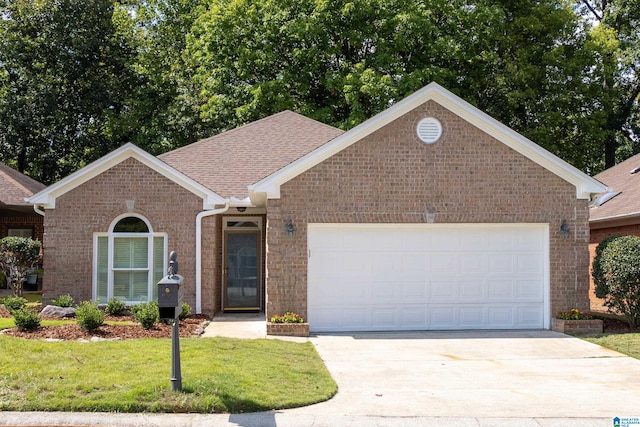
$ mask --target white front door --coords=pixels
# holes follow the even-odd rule
[[[549,327],[549,269],[548,228],[547,224],[308,224],[308,320],[312,331],[454,330],[474,329],[533,329]]]

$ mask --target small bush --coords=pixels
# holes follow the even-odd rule
[[[159,311],[157,303],[152,301],[153,302],[143,303],[132,307],[132,310],[134,317],[138,323],[140,323],[143,328],[147,329],[151,329],[159,320]]]
[[[283,315],[275,315],[271,317],[270,322],[273,323],[304,323],[304,319],[298,314],[293,312],[287,312]]]
[[[180,315],[179,313],[179,319],[182,320],[186,319],[187,318],[191,315],[191,308],[185,301],[184,303],[183,301],[181,309],[182,308]]]
[[[74,303],[74,301],[72,297],[68,294],[64,294],[52,299],[51,302],[52,305],[60,307],[73,307]]]
[[[597,297],[605,299],[604,305],[608,307],[610,312],[622,314],[632,328],[640,325],[640,237],[634,236],[617,236],[603,240],[596,249],[596,255],[594,259],[592,273],[595,285],[595,292]]]
[[[13,315],[15,311],[25,308],[28,301],[25,298],[14,295],[11,295],[4,298],[4,304],[8,311]]]
[[[569,311],[565,312],[559,312],[557,316],[558,319],[569,320],[582,320],[591,319],[593,318],[591,314],[589,313],[585,313],[575,308]]]
[[[93,331],[95,330],[104,324],[104,320],[105,314],[97,305],[89,301],[85,301],[76,306],[76,314],[77,322],[80,328],[87,331]]]
[[[107,313],[112,315],[117,316],[121,314],[125,311],[126,307],[126,303],[114,297],[109,300],[105,309]]]
[[[39,313],[35,310],[31,309],[27,307],[23,307],[12,312],[16,326],[20,331],[34,330],[40,327],[41,318]]]

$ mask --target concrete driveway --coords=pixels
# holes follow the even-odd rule
[[[388,417],[555,418],[604,418],[610,420],[615,416],[640,416],[640,361],[584,341],[551,331],[527,331],[522,332],[431,332],[382,334],[322,335],[311,339],[339,386],[339,393],[330,401],[309,407],[286,412],[379,416]]]

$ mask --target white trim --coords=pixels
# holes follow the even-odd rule
[[[271,175],[248,187],[250,194],[266,193],[268,198],[280,198],[280,186],[311,168],[428,101],[433,100],[468,122],[576,187],[576,198],[581,199],[589,199],[592,193],[599,193],[607,191],[607,187],[531,141],[445,89],[436,83],[432,83],[382,112]]]
[[[204,186],[131,143],[128,143],[43,190],[27,199],[29,203],[37,204],[42,208],[55,209],[57,198],[74,189],[127,159],[133,158],[170,180],[203,199],[203,209],[209,209],[226,202],[223,198]]]

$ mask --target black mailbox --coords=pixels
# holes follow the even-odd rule
[[[182,284],[184,279],[182,276],[176,274],[165,276],[157,285],[158,297],[158,304],[161,320],[172,320],[178,318],[182,310],[183,292],[183,288]]]

